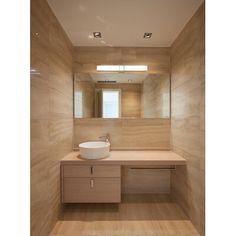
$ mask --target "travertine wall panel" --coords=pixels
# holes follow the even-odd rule
[[[32,0],[31,3],[31,236],[45,236],[49,234],[55,223],[60,215],[61,210],[60,197],[60,186],[59,175],[60,173],[59,162],[62,157],[71,151],[72,146],[73,128],[73,78],[72,67],[73,63],[72,54],[73,49],[71,44],[47,3],[45,0]]]
[[[204,33],[205,29],[204,14],[205,10],[203,4],[188,23],[172,45],[171,52],[171,138],[173,150],[187,159],[187,167],[179,167],[173,172],[171,177],[172,193],[173,196],[184,210],[202,236],[204,235],[205,229],[204,205],[205,200],[204,187],[204,176],[205,170],[204,166],[205,160],[205,142],[204,113],[205,108],[204,103],[205,96],[204,57],[204,41],[205,37]]]

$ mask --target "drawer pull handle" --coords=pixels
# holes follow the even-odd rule
[[[94,180],[92,178],[90,181],[90,187],[93,188],[94,186]]]
[[[91,166],[91,174],[93,174],[93,166]]]

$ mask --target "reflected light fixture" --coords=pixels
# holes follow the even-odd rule
[[[144,33],[144,36],[142,37],[147,38],[151,38],[152,34],[153,33]]]
[[[30,68],[30,74],[33,75],[40,75],[40,72],[36,69],[32,68],[31,70]]]
[[[143,72],[141,71],[146,71],[148,70],[148,66],[146,65],[97,65],[97,71],[109,71],[107,72],[111,71],[124,72],[126,71],[131,72],[139,71]]]
[[[102,36],[101,37],[101,32],[93,32],[94,38],[101,38]]]

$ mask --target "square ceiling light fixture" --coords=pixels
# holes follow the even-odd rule
[[[94,38],[101,38],[101,32],[93,32]]]
[[[144,33],[144,36],[142,37],[147,38],[151,38],[152,34],[153,33]]]
[[[146,71],[148,70],[148,66],[146,65],[97,65],[97,71],[105,71],[112,72],[110,71],[121,72],[133,72],[138,71],[143,72],[141,71]]]

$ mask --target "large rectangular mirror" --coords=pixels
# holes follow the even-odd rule
[[[76,73],[74,76],[74,117],[77,118],[170,118],[170,78],[168,74],[152,74],[145,72],[114,72],[112,73],[102,72],[96,73]]]

